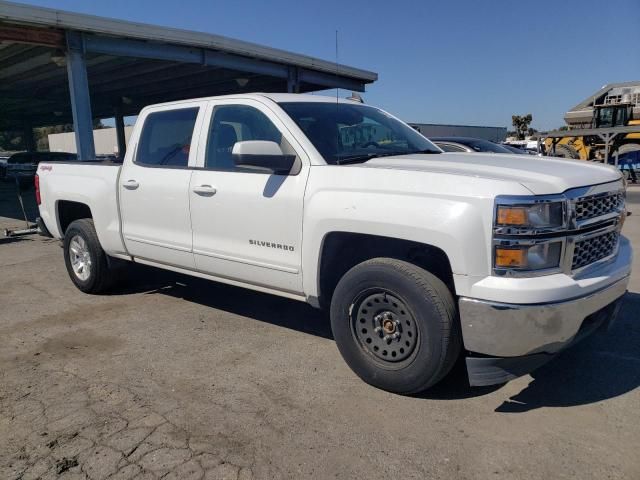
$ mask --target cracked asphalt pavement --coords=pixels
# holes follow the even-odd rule
[[[402,397],[377,390],[361,382],[343,362],[333,342],[326,316],[304,304],[145,267],[133,267],[111,295],[91,296],[80,293],[68,278],[58,242],[35,236],[0,240],[0,479],[260,479],[347,478],[546,479],[551,478],[640,479],[640,318],[640,269],[637,264],[620,319],[609,332],[599,332],[532,374],[505,385],[475,389],[467,387],[462,364],[442,383],[419,397]],[[0,228],[21,227],[11,184],[0,184]],[[628,218],[625,231],[640,252],[640,188],[632,186],[629,193],[630,209],[638,213]],[[34,217],[33,201],[29,199],[28,214]]]

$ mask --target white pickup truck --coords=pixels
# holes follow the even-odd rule
[[[73,283],[83,292],[98,293],[111,286],[116,268],[127,260],[299,300],[329,310],[332,329],[339,350],[350,367],[366,382],[389,391],[407,394],[427,389],[445,376],[462,352],[465,356],[471,386],[501,383],[531,371],[583,336],[614,319],[629,279],[632,253],[629,241],[620,233],[625,217],[625,185],[617,169],[587,162],[493,154],[445,153],[410,127],[384,111],[353,101],[309,95],[281,94],[249,94],[182,101],[145,107],[139,115],[123,165],[92,162],[40,163],[36,180],[42,230],[63,241],[66,266]]]

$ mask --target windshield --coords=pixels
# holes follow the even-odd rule
[[[356,161],[365,161],[374,157],[421,153],[441,153],[441,150],[415,130],[380,110],[370,106],[341,103],[315,102],[285,102],[279,104],[303,131],[328,164],[352,163]]]

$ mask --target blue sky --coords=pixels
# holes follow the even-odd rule
[[[218,1],[214,0],[111,0],[100,2],[81,0],[29,0],[22,3],[219,34],[331,60],[335,59],[335,30],[339,30],[339,62],[378,72],[380,80],[368,88],[364,100],[412,122],[510,126],[512,114],[533,113],[533,127],[547,129],[562,126],[564,112],[606,83],[640,80],[640,0],[541,0],[534,2],[511,0],[448,0],[444,1],[360,0],[314,2],[275,0]]]

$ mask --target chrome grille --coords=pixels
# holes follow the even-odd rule
[[[574,250],[572,265],[572,271],[588,265],[611,255],[615,252],[617,246],[619,234],[618,231],[612,231],[601,235],[576,242]]]
[[[624,195],[620,192],[614,192],[605,195],[601,195],[579,198],[575,203],[576,220],[578,221],[590,219],[618,211],[624,205]]]

